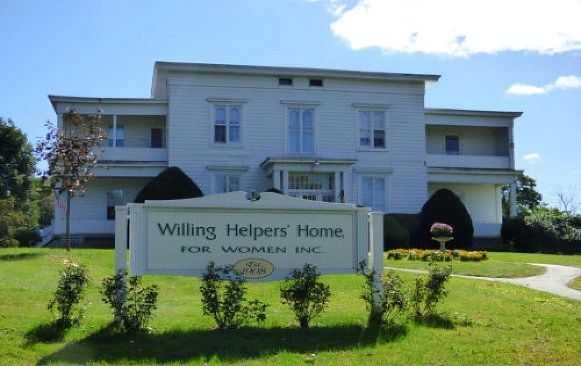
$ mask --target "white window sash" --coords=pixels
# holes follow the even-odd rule
[[[367,206],[380,211],[387,212],[388,201],[387,198],[387,177],[382,175],[360,175],[359,203]],[[369,187],[370,191],[366,193],[366,187],[371,183]],[[370,202],[365,202],[368,198]],[[380,196],[377,195],[379,192]]]
[[[387,115],[385,109],[368,109],[362,108],[358,110],[358,124],[359,128],[358,145],[360,148],[367,149],[371,149],[378,150],[387,149]],[[375,144],[375,131],[383,131],[384,146],[377,147]],[[375,120],[374,113],[383,113],[383,128],[376,128],[375,124]],[[363,136],[362,131],[366,131],[366,135],[369,136],[370,141],[368,145],[361,144],[361,139]],[[369,119],[369,127],[367,128],[363,125],[363,121],[362,119],[363,113],[368,113]]]
[[[316,122],[315,109],[311,106],[298,106],[294,105],[287,108],[287,152],[295,154],[311,154],[315,152],[315,140],[316,130],[315,126]],[[298,151],[292,151],[291,136],[291,120],[290,115],[293,110],[298,111]],[[311,128],[305,128],[304,115],[304,111],[310,111],[311,115]],[[312,149],[311,151],[306,151],[305,146],[305,140],[306,136],[305,131],[310,133]]]
[[[218,145],[240,145],[242,141],[242,104],[215,103],[213,104],[212,123],[212,143]],[[220,142],[216,141],[216,126],[224,126],[225,130],[225,142]],[[219,108],[224,108],[224,123],[217,123],[217,115],[216,110]],[[231,112],[232,108],[238,108],[238,119],[237,123],[232,123]],[[238,141],[231,141],[231,128],[238,128]]]

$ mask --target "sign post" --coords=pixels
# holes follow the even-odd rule
[[[383,271],[383,215],[379,213],[369,213],[369,209],[351,204],[310,201],[273,193],[263,193],[250,199],[246,192],[232,192],[199,198],[167,201],[151,201],[116,208],[116,270],[126,270],[126,254],[127,214],[129,214],[129,242],[131,263],[130,268],[133,275],[162,274],[201,276],[205,273],[209,263],[213,262],[218,266],[233,266],[234,271],[242,275],[248,280],[278,280],[287,277],[293,270],[302,268],[307,263],[316,266],[322,274],[343,273],[356,273],[362,261],[375,271],[374,284],[377,294],[375,301],[379,304],[381,293],[381,278]]]

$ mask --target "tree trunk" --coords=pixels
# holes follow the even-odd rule
[[[70,226],[70,212],[71,194],[69,190],[66,191],[67,198],[66,196],[66,211],[65,218],[66,222],[65,235],[65,242],[66,250],[69,251],[71,250]]]

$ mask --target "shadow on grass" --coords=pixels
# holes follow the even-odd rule
[[[37,257],[45,255],[44,253],[21,253],[17,254],[6,254],[0,255],[0,261],[17,261],[24,260],[33,259]]]
[[[27,332],[24,336],[26,341],[25,345],[28,346],[37,343],[50,343],[62,341],[66,333],[66,329],[58,325],[56,321],[53,322],[41,324],[33,328]]]
[[[444,314],[432,314],[421,317],[415,317],[414,319],[415,323],[426,326],[432,328],[449,329],[453,329],[456,327],[455,322],[451,318]]]
[[[161,333],[128,335],[117,334],[113,332],[111,326],[106,327],[82,340],[70,344],[39,361],[39,364],[61,363],[82,364],[96,362],[112,363],[118,361],[133,363],[155,363],[196,361],[202,363],[212,359],[224,362],[258,358],[286,351],[297,353],[315,353],[321,351],[344,350],[374,344],[404,336],[407,331],[399,327],[387,331],[379,329],[369,329],[356,325],[342,325],[327,327],[316,327],[306,330],[295,328],[247,328],[225,331],[202,329],[172,330]]]

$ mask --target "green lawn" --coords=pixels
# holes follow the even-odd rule
[[[211,320],[201,316],[199,282],[195,278],[155,276],[146,278],[145,283],[157,283],[160,288],[159,306],[149,334],[134,336],[111,335],[107,327],[111,317],[109,310],[100,300],[98,285],[103,277],[113,272],[114,255],[112,250],[74,250],[72,255],[89,267],[91,281],[85,318],[81,326],[70,331],[61,342],[42,343],[29,336],[52,319],[45,307],[55,286],[58,272],[66,255],[63,250],[31,249],[0,249],[0,364],[14,365],[45,364],[142,364],[161,363],[275,365],[313,364],[320,365],[381,365],[577,365],[581,357],[581,303],[516,286],[457,278],[450,279],[449,296],[439,308],[451,322],[448,326],[424,325],[407,321],[396,333],[384,334],[365,329],[366,315],[364,304],[359,298],[362,281],[360,277],[352,275],[322,277],[330,284],[333,294],[329,310],[314,322],[314,328],[308,331],[298,330],[291,313],[279,302],[277,282],[254,284],[249,285],[251,295],[271,304],[265,325],[234,331],[216,331]],[[406,282],[411,283],[416,275],[401,273]]]
[[[581,291],[581,276],[579,276],[569,282],[568,285],[569,287],[574,289],[579,290]]]
[[[542,254],[518,253],[494,252],[488,252],[489,259],[481,262],[469,262],[453,261],[452,264],[453,273],[457,274],[478,276],[495,277],[522,277],[538,275],[545,271],[542,267],[526,264],[530,263],[559,264],[581,267],[581,255],[564,255]],[[416,269],[427,269],[429,264],[423,261],[417,261],[385,259],[385,265],[392,267]]]

